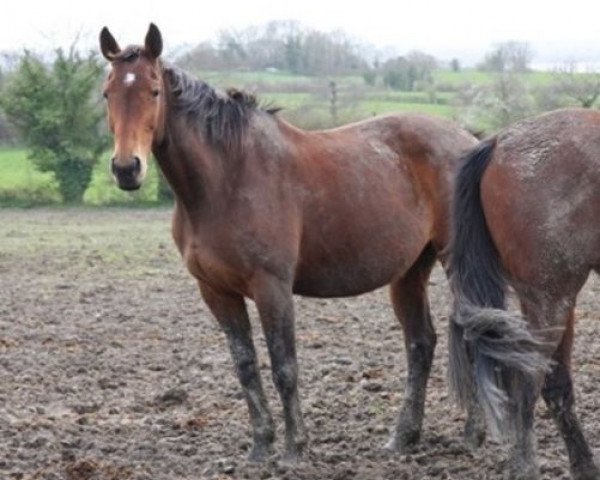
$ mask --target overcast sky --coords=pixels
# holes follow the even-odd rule
[[[78,33],[86,44],[94,47],[99,29],[107,24],[121,45],[141,42],[151,20],[161,28],[166,46],[172,49],[183,44],[194,45],[203,40],[213,39],[220,30],[233,27],[237,28],[264,23],[270,20],[298,20],[304,25],[326,31],[341,29],[357,39],[381,47],[394,47],[401,53],[413,49],[419,49],[446,59],[457,57],[467,62],[476,60],[495,43],[507,40],[529,41],[536,53],[535,61],[540,63],[570,58],[585,62],[600,62],[600,2],[596,0],[572,0],[557,2],[543,2],[523,0],[497,0],[493,2],[466,0],[429,1],[377,0],[299,0],[292,2],[285,0],[150,0],[146,1],[122,0],[75,1],[59,0],[46,1],[12,0],[3,3],[0,15],[0,50],[17,50],[22,48],[43,49],[69,45]]]

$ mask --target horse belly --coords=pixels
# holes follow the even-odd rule
[[[353,296],[368,292],[390,283],[399,270],[395,264],[389,263],[374,271],[369,264],[361,264],[330,266],[326,268],[320,268],[309,271],[302,271],[297,277],[294,284],[294,293],[305,296],[322,298]]]
[[[357,224],[356,229],[327,237],[313,243],[303,245],[295,277],[294,292],[302,295],[320,297],[337,297],[358,295],[389,284],[393,279],[403,276],[416,260],[428,242],[428,237],[420,222],[409,222],[405,219],[387,227],[376,229],[362,228]]]

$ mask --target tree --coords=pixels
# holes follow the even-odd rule
[[[366,85],[373,86],[375,86],[377,78],[377,71],[374,69],[369,69],[365,71],[364,71],[362,75],[364,81]]]
[[[198,46],[178,60],[179,64],[193,70],[203,69],[211,67],[218,69],[244,68],[254,70],[269,68],[283,69],[294,73],[308,75],[329,75],[363,71],[369,65],[360,52],[361,46],[342,32],[327,33],[304,28],[297,21],[273,21],[262,25],[249,27],[241,30],[234,29],[221,32],[216,47],[205,43]]]
[[[430,55],[417,51],[411,51],[404,57],[399,57],[391,59],[384,63],[382,67],[383,73],[383,81],[385,85],[393,89],[407,91],[413,91],[417,82],[422,82],[427,84],[431,84],[433,80],[432,72],[437,66],[437,61]]]
[[[411,91],[415,80],[408,62],[405,57],[398,57],[387,61],[382,65],[383,75],[383,81],[384,85],[392,89],[407,91]]]
[[[573,62],[568,62],[554,72],[554,87],[556,92],[569,98],[575,101],[581,106],[585,108],[591,108],[600,96],[600,73],[590,69],[585,72],[577,72],[577,65]]]
[[[100,124],[103,118],[103,112],[98,106],[98,86],[102,71],[101,65],[94,54],[83,57],[72,47],[68,52],[58,49],[51,65],[45,63],[40,57],[25,51],[15,71],[11,74],[0,97],[0,104],[11,124],[15,126],[30,151],[29,156],[38,170],[53,173],[64,201],[70,203],[81,202],[85,191],[90,182],[94,165],[108,144],[106,135],[100,133]]]
[[[482,71],[523,73],[530,70],[530,64],[533,58],[533,52],[527,42],[509,41],[498,44],[491,52],[485,55],[483,62],[477,66]]]
[[[458,105],[463,107],[462,112],[463,122],[470,128],[474,130],[483,130],[487,132],[495,131],[535,113],[535,106],[531,95],[517,75],[510,73],[497,74],[492,85],[470,86],[460,91],[457,96]]]

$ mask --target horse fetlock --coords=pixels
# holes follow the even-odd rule
[[[486,427],[485,420],[478,418],[474,418],[470,416],[467,420],[464,431],[464,437],[466,445],[471,448],[475,449],[480,447],[484,443],[486,436]]]
[[[260,463],[265,461],[274,453],[273,446],[273,442],[259,441],[255,440],[255,441],[250,452],[248,456],[248,460],[252,462]]]
[[[412,452],[417,444],[419,443],[421,435],[421,431],[420,427],[397,427],[390,437],[384,448],[388,451],[395,453],[408,453]]]
[[[510,480],[537,480],[540,478],[539,467],[533,453],[526,454],[515,445],[513,450],[512,457],[509,464],[510,466]]]
[[[290,463],[296,463],[302,459],[305,455],[307,450],[308,442],[308,437],[305,431],[294,436],[290,435],[286,437],[285,453],[283,458],[285,462]]]
[[[600,469],[592,462],[584,466],[572,466],[572,478],[575,480],[600,480]]]
[[[262,426],[256,428],[254,434],[254,439],[255,443],[268,444],[273,444],[275,440],[275,431],[273,423],[272,424],[272,420],[268,425]]]
[[[484,412],[479,405],[472,400],[471,404],[469,405],[468,416],[465,424],[464,435],[465,442],[468,447],[474,449],[478,448],[484,443],[486,436],[486,421]]]
[[[520,466],[511,468],[510,480],[537,480],[541,479],[537,465],[521,465]]]
[[[248,457],[249,460],[255,462],[262,462],[272,455],[274,452],[273,446],[275,438],[275,429],[272,421],[269,417],[269,420],[266,424],[257,426],[255,427],[253,437],[253,445]]]

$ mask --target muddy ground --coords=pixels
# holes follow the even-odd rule
[[[410,455],[392,455],[382,450],[401,401],[406,369],[402,336],[383,290],[352,299],[320,300],[298,298],[296,303],[301,395],[312,444],[307,460],[294,467],[281,465],[276,456],[262,466],[245,461],[250,441],[247,412],[222,335],[199,298],[194,282],[181,265],[169,235],[169,210],[114,210],[0,210],[0,479],[66,479],[70,480],[183,479],[503,479],[506,448],[489,441],[479,451],[468,451],[462,444],[463,415],[449,402],[446,378],[446,338],[449,297],[445,280],[439,268],[432,278],[430,293],[439,342],[428,393],[422,444]],[[599,281],[591,278],[579,300],[576,348],[574,356],[578,411],[593,449],[600,450],[600,391],[597,380],[600,369]],[[537,411],[540,464],[545,479],[569,478],[565,449],[541,402]],[[271,382],[265,344],[253,309],[255,336],[264,381],[278,425],[277,451],[282,449],[281,407]]]

